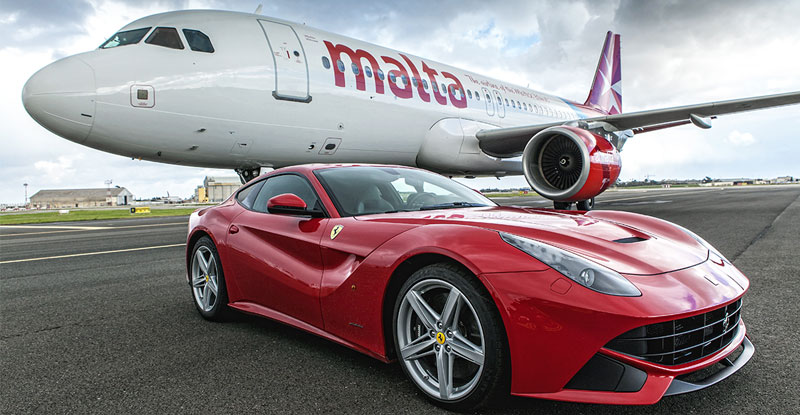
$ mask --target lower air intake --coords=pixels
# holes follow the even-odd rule
[[[737,332],[741,315],[742,300],[740,299],[725,306],[706,313],[682,319],[653,324],[634,329],[610,341],[605,347],[612,350],[630,355],[646,361],[669,366],[684,364],[697,360],[715,353],[729,345],[735,336]]]

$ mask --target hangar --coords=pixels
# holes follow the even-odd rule
[[[241,180],[237,177],[224,177],[206,176],[203,183],[203,186],[198,186],[195,191],[195,198],[198,202],[203,203],[211,202],[212,203],[219,203],[225,200],[236,190],[241,186]]]
[[[30,197],[30,205],[34,208],[74,208],[127,205],[133,201],[133,194],[124,187],[109,188],[71,189],[44,189],[39,191]]]

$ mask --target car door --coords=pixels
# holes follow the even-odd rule
[[[306,177],[295,173],[287,173],[266,178],[254,197],[249,197],[244,210],[232,221],[227,239],[228,251],[237,288],[243,301],[254,303],[293,317],[318,327],[322,327],[319,292],[323,268],[319,242],[329,219],[267,213],[267,201],[272,197],[286,193],[292,193],[304,200],[309,208],[321,207],[318,196]]]

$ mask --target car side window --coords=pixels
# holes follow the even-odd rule
[[[241,205],[248,209],[252,209],[253,204],[255,199],[258,194],[261,187],[265,181],[261,180],[239,191],[236,197]]]
[[[314,190],[308,180],[298,175],[292,174],[284,174],[265,179],[252,204],[249,208],[255,211],[268,213],[267,206],[268,201],[273,197],[282,194],[289,193],[294,194],[301,198],[306,204],[309,209],[316,209],[320,208],[319,200]]]

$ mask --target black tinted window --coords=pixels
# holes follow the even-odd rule
[[[184,49],[184,47],[175,28],[161,27],[157,27],[144,43],[161,46],[174,49]]]
[[[238,192],[236,197],[239,202],[245,207],[249,209],[252,208],[255,199],[261,186],[262,186],[264,182],[263,180],[246,187]]]
[[[104,43],[100,48],[110,48],[138,43],[147,33],[150,29],[150,27],[138,29],[118,32]]]
[[[187,29],[182,29],[187,42],[191,50],[210,53],[214,53],[214,48],[210,41],[209,37],[202,32],[197,30]]]
[[[267,178],[258,193],[250,209],[261,212],[267,212],[267,202],[273,197],[282,194],[289,193],[294,194],[301,198],[306,204],[309,209],[319,208],[316,194],[310,184],[305,178],[292,174],[286,174]]]

